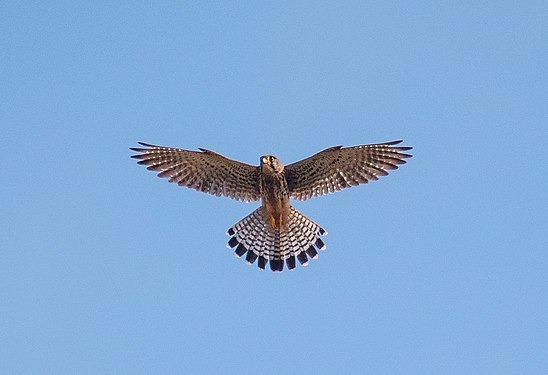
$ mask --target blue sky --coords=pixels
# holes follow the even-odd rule
[[[0,115],[3,155],[0,230],[0,374],[162,374],[177,373],[304,374],[545,374],[548,370],[547,140],[548,106],[548,7],[546,2],[152,2],[4,1],[0,6]],[[307,268],[276,274],[245,265],[225,248],[226,229],[257,207],[176,187],[136,165],[128,148],[140,141],[190,149],[205,147],[247,163],[258,164],[260,155],[272,153],[288,164],[331,146],[373,143],[398,139],[415,148],[407,165],[375,183],[295,204],[298,209],[328,230],[327,250]]]

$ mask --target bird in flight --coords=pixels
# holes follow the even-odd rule
[[[327,233],[324,229],[301,213],[290,204],[290,198],[304,200],[376,180],[381,176],[389,175],[387,171],[397,169],[398,165],[406,163],[405,159],[413,156],[404,152],[413,148],[399,145],[402,140],[350,147],[334,146],[300,161],[284,166],[276,156],[268,155],[260,157],[260,166],[254,166],[230,159],[215,152],[201,148],[195,151],[160,146],[139,142],[142,147],[130,148],[139,154],[130,156],[139,160],[137,164],[146,165],[148,170],[157,171],[159,177],[166,178],[173,183],[218,196],[223,196],[246,202],[261,200],[261,206],[227,230],[227,235],[231,236],[227,245],[239,258],[244,255],[247,263],[252,264],[257,260],[258,267],[264,270],[268,262],[272,271],[283,271],[285,263],[290,271],[296,268],[296,260],[303,266],[308,265],[308,258],[316,259],[318,255],[317,248],[323,251],[326,247],[321,237]]]

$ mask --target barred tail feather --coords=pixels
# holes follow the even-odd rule
[[[308,257],[315,259],[319,256],[316,249],[324,250],[326,247],[320,236],[327,234],[325,230],[291,206],[288,218],[288,226],[284,229],[272,229],[262,213],[263,208],[260,207],[230,228],[226,233],[232,236],[226,247],[235,248],[234,253],[238,258],[246,254],[245,261],[250,264],[258,260],[258,267],[264,270],[268,262],[272,271],[283,271],[285,263],[288,269],[293,270],[296,266],[296,259],[303,266],[308,266]]]

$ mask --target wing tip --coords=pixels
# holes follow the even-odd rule
[[[147,148],[133,147],[128,148],[132,151],[138,152],[141,153],[145,153],[151,149],[152,148],[157,148],[161,146],[158,146],[139,141],[138,144]],[[138,156],[140,155],[134,155],[136,156],[131,156],[133,157]]]
[[[141,145],[141,146],[148,147],[161,147],[156,145],[155,145],[139,141],[137,143]]]

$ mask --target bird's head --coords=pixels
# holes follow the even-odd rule
[[[264,173],[271,174],[275,174],[280,173],[284,170],[284,166],[283,165],[275,156],[269,155],[265,155],[260,158],[260,163],[261,171]]]

